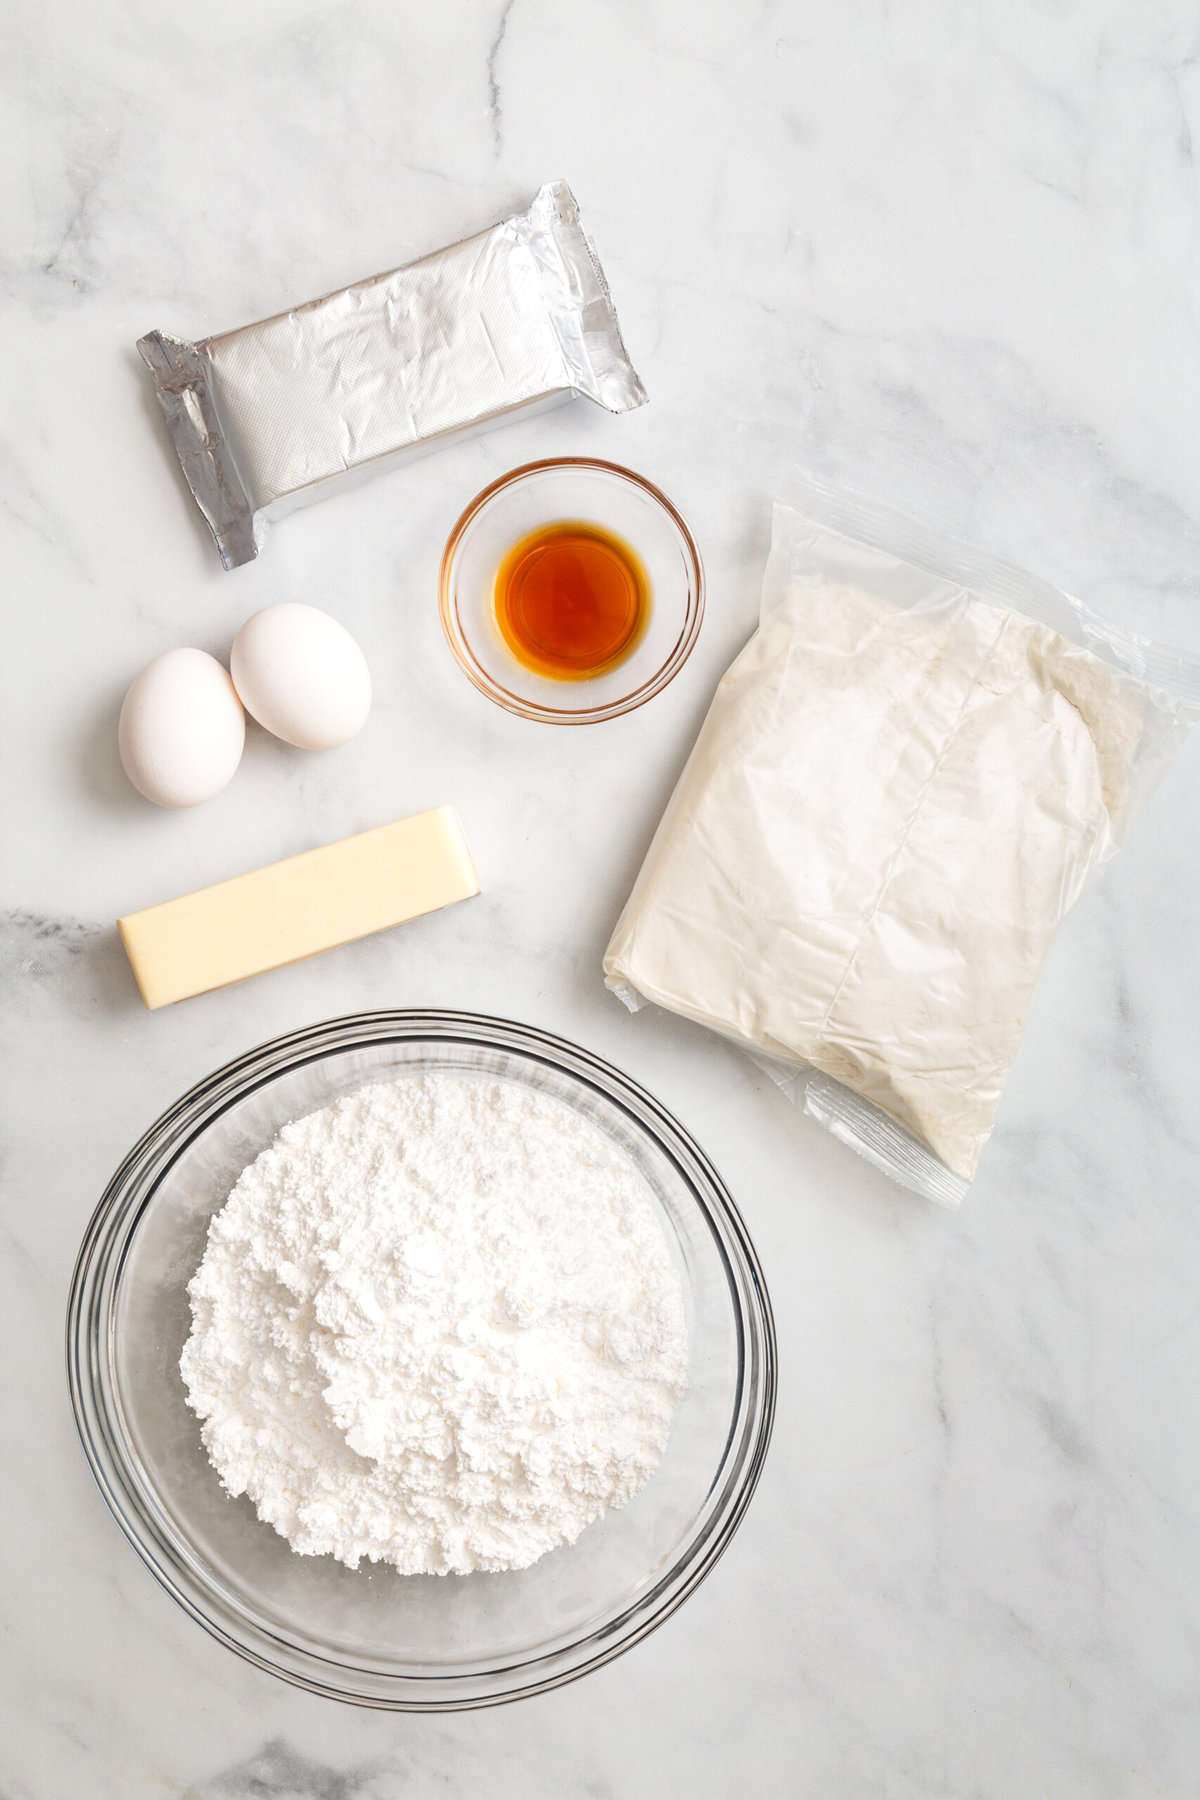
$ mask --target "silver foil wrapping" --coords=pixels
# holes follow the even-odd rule
[[[527,209],[456,245],[268,319],[190,344],[154,330],[137,343],[149,368],[185,478],[214,536],[223,566],[234,568],[258,554],[259,524],[458,433],[498,424],[519,411],[583,395],[617,414],[639,407],[647,397],[624,348],[609,288],[569,187],[560,181],[541,188]]]

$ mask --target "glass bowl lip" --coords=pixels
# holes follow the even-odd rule
[[[439,613],[445,637],[459,666],[478,691],[509,712],[536,722],[563,725],[587,725],[629,714],[662,691],[685,664],[698,638],[705,613],[705,577],[700,549],[680,511],[660,488],[633,469],[604,459],[580,456],[562,456],[526,463],[506,472],[483,488],[465,508],[447,538],[439,569]],[[655,672],[629,694],[600,706],[558,708],[536,704],[521,698],[490,676],[474,654],[461,620],[451,577],[459,547],[469,526],[500,493],[519,482],[548,471],[565,469],[596,471],[623,480],[641,490],[660,506],[679,533],[690,568],[688,603],[678,635],[667,657]]]
[[[685,1128],[639,1083],[585,1048],[530,1025],[479,1013],[416,1008],[379,1010],[335,1018],[279,1036],[233,1059],[189,1089],[142,1135],[111,1178],[86,1228],[72,1278],[66,1325],[67,1378],[76,1425],[91,1473],[125,1537],[170,1596],[212,1636],[257,1667],[322,1697],[390,1711],[457,1711],[502,1704],[563,1685],[615,1659],[667,1620],[714,1567],[739,1526],[758,1482],[771,1438],[777,1389],[777,1349],[771,1304],[753,1242],[719,1174]],[[516,1664],[471,1665],[466,1672],[388,1673],[319,1654],[312,1646],[276,1635],[217,1590],[174,1537],[148,1483],[142,1483],[111,1376],[112,1305],[132,1237],[165,1174],[198,1136],[247,1093],[307,1063],[357,1048],[424,1039],[511,1051],[548,1064],[603,1094],[650,1136],[683,1175],[725,1266],[738,1337],[738,1384],[728,1437],[698,1525],[680,1558],[638,1599],[591,1632]]]

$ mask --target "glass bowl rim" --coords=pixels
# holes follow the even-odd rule
[[[281,1035],[238,1056],[195,1084],[152,1124],[120,1163],[91,1216],[76,1259],[66,1320],[67,1375],[74,1419],[91,1473],[125,1537],[168,1594],[209,1634],[254,1665],[303,1689],[332,1699],[392,1711],[457,1711],[501,1704],[559,1687],[615,1659],[663,1623],[703,1581],[732,1539],[755,1490],[770,1442],[776,1401],[777,1349],[770,1298],[753,1244],[723,1180],[690,1134],[659,1101],[631,1077],[586,1049],[533,1026],[481,1013],[416,1008],[376,1010],[335,1018]],[[249,1092],[309,1063],[358,1048],[423,1039],[505,1050],[540,1061],[598,1091],[644,1129],[682,1175],[724,1263],[738,1339],[738,1383],[725,1450],[714,1475],[701,1522],[669,1569],[638,1599],[591,1632],[518,1663],[429,1675],[362,1669],[273,1634],[215,1589],[160,1520],[152,1484],[138,1482],[139,1461],[124,1425],[108,1354],[115,1334],[113,1306],[130,1243],[163,1178],[199,1135]]]
[[[571,726],[598,723],[630,713],[662,691],[685,664],[698,638],[705,613],[705,581],[702,557],[692,531],[673,501],[656,485],[636,471],[608,460],[581,456],[561,456],[529,462],[507,471],[479,491],[463,511],[446,539],[439,570],[439,614],[446,640],[460,668],[478,691],[509,712],[536,722]],[[555,708],[526,701],[491,676],[474,653],[460,617],[451,577],[458,549],[470,525],[500,493],[526,479],[556,469],[594,470],[627,482],[644,492],[664,511],[679,534],[689,566],[689,600],[678,635],[667,657],[645,681],[629,694],[600,706]]]

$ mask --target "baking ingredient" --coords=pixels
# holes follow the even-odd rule
[[[121,918],[117,923],[144,1001],[152,1009],[283,966],[477,894],[480,886],[456,811],[443,806],[316,849]]]
[[[442,443],[452,434],[506,423],[522,409],[542,409],[581,395],[619,414],[643,405],[646,395],[625,351],[609,289],[569,186],[558,181],[542,187],[528,207],[462,242],[257,322],[191,344],[154,330],[138,341],[138,351],[154,375],[156,391],[187,484],[211,528],[224,566],[231,569],[257,555],[257,524]]]
[[[366,1557],[408,1574],[522,1569],[637,1493],[659,1463],[686,1378],[687,1349],[681,1286],[644,1180],[624,1152],[565,1102],[511,1080],[437,1071],[366,1087],[290,1125],[244,1172],[210,1227],[205,1255],[189,1287],[194,1322],[180,1368],[210,1459],[231,1495],[248,1494],[259,1514],[303,1554],[330,1554],[354,1569]]]
[[[213,657],[195,648],[179,648],[160,655],[139,672],[125,695],[117,730],[120,759],[130,781],[144,797],[164,807],[190,807],[212,798],[229,783],[239,764],[244,746],[245,726],[243,711],[227,670]]]
[[[512,654],[526,667],[549,678],[582,680],[604,673],[628,657],[642,636],[649,617],[651,591],[648,574],[637,552],[617,535],[589,522],[562,521],[541,527],[520,539],[503,558],[493,584],[496,623]]]
[[[318,608],[298,603],[280,603],[261,610],[244,623],[234,641],[231,654],[232,680],[244,706],[263,727],[293,746],[311,749],[329,749],[345,743],[361,730],[370,710],[372,696],[369,669],[360,647],[343,625]]]
[[[947,1200],[959,1197],[986,1141],[1054,932],[1095,869],[1113,855],[1126,828],[1131,796],[1159,774],[1184,729],[1175,703],[1011,602],[1056,604],[1064,628],[1075,618],[1066,598],[877,510],[847,500],[831,525],[808,488],[802,505],[778,507],[759,630],[725,676],[605,955],[608,983],[705,1023],[808,1079],[805,1108],[900,1179]],[[1101,626],[1089,619],[1090,640],[1102,646]]]

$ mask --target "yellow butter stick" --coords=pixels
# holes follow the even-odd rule
[[[152,1009],[283,966],[480,893],[479,882],[455,808],[443,806],[295,856],[121,918],[117,925],[146,1006]]]

